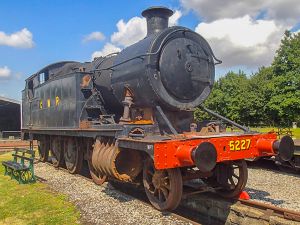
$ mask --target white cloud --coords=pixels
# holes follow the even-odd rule
[[[210,22],[216,20],[224,18],[236,18],[241,17],[245,15],[249,15],[254,18],[258,16],[265,19],[272,20],[285,24],[294,24],[298,22],[300,18],[300,7],[299,0],[263,0],[265,1],[257,0],[213,0],[215,1],[207,0],[180,0],[183,7],[188,10],[193,10],[201,17],[206,21]]]
[[[0,45],[4,45],[19,48],[31,48],[34,46],[33,37],[32,33],[26,28],[25,28],[20,31],[11,34],[7,34],[1,31],[0,32]]]
[[[228,67],[240,65],[244,66],[248,68],[253,68],[265,65],[266,66],[270,64],[278,47],[284,31],[283,27],[276,24],[275,21],[269,20],[254,20],[248,15],[243,17],[232,19],[222,19],[214,21],[210,23],[201,23],[196,27],[195,31],[202,35],[211,45],[215,55],[224,62],[220,65],[223,67]]]
[[[146,21],[144,18],[138,17],[132,17],[126,24],[123,19],[119,21],[118,22],[116,26],[117,26],[118,31],[113,33],[111,37],[111,41],[116,44],[118,45],[125,46],[125,47],[133,44],[144,38],[146,36],[147,28]]]
[[[111,38],[111,43],[106,43],[102,50],[94,52],[92,55],[92,59],[93,58],[106,55],[115,52],[121,51],[121,48],[123,48],[131,45],[141,40],[146,36],[147,30],[147,26],[146,19],[141,17],[133,17],[126,22],[122,19],[118,21],[119,22],[115,25],[117,26],[117,31],[112,34],[110,40]],[[181,11],[177,10],[176,10],[173,15],[169,18],[169,25],[172,26],[177,25],[178,21],[181,17],[182,15]]]
[[[209,0],[179,0],[184,9],[193,11],[201,18],[202,22],[196,27],[196,31],[204,36],[211,44],[217,56],[223,60],[222,68],[234,66],[245,66],[246,68],[253,69],[263,65],[268,66],[273,59],[276,49],[279,48],[280,41],[284,34],[284,30],[288,30],[295,26],[300,21],[300,7],[299,0],[246,0],[217,0],[213,1]]]
[[[98,31],[94,32],[93,32],[89,34],[84,37],[83,42],[96,41],[101,41],[105,39],[105,38],[104,34]]]
[[[116,26],[117,26],[118,31],[114,32],[111,37],[111,42],[116,44],[117,45],[121,46],[126,47],[135,43],[142,39],[146,36],[147,30],[146,18],[136,17],[134,17],[127,21],[126,23],[123,19],[119,21],[118,22]],[[169,26],[172,26],[177,25],[178,21],[181,17],[182,15],[181,11],[177,10],[176,9],[174,13],[169,19]]]
[[[104,56],[105,56],[112,53],[119,52],[122,50],[118,47],[110,43],[106,43],[103,48],[103,49],[99,51],[95,51],[92,55],[92,60],[97,57]]]
[[[273,19],[282,23],[288,26],[290,26],[294,25],[299,22],[300,18],[300,7],[299,0],[268,0],[268,4],[266,6],[267,14],[267,18]]]
[[[10,69],[6,66],[2,67],[0,67],[0,79],[9,79],[11,77],[12,73]]]
[[[182,12],[178,10],[175,10],[173,15],[169,18],[169,26],[174,26],[178,24],[179,20],[182,16]]]

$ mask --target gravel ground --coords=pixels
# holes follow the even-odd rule
[[[279,207],[285,208],[293,210],[300,212],[300,175],[294,174],[288,174],[283,172],[263,169],[255,168],[248,168],[248,181],[246,186],[246,190],[252,199],[255,200],[262,201],[266,203],[270,203]]]
[[[38,163],[35,167],[35,171],[36,175],[44,179],[51,189],[65,194],[69,196],[70,201],[74,202],[81,212],[81,222],[84,224],[188,224],[184,221],[179,220],[173,216],[164,214],[160,212],[132,197],[120,192],[107,183],[102,186],[98,186],[91,182],[79,176],[71,175],[64,171],[56,169],[49,165],[42,163]],[[300,211],[300,175],[282,173],[284,172],[255,168],[249,168],[248,182],[245,190],[249,193],[252,200],[256,200],[297,211]]]
[[[49,165],[42,163],[35,164],[35,172],[37,176],[43,178],[50,187],[51,189],[68,195],[71,202],[74,202],[81,212],[81,222],[84,224],[141,224],[145,225],[150,224],[187,224],[186,222],[179,220],[173,216],[164,214],[141,202],[123,193],[121,193],[108,184],[104,184],[103,186],[97,186],[92,182],[78,176],[71,175],[64,171],[56,169]]]

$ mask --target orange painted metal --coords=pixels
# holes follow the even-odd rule
[[[154,124],[153,120],[133,120],[135,121],[128,122],[125,124],[129,124],[142,125],[150,125]]]
[[[256,144],[258,149],[263,152],[264,151],[268,151],[268,150],[273,148],[273,145],[276,140],[276,139],[273,140],[261,138],[259,139],[258,139]]]
[[[217,152],[217,162],[237,160],[249,158],[254,158],[266,156],[271,156],[276,155],[276,152],[274,151],[272,146],[274,141],[277,139],[277,135],[275,133],[259,134],[238,134],[234,136],[222,136],[222,135],[211,137],[205,137],[203,136],[199,137],[194,133],[189,135],[185,135],[185,138],[158,142],[154,144],[154,164],[157,169],[164,169],[180,167],[193,166],[194,164],[191,155],[192,151],[200,144],[204,142],[208,142],[212,143],[215,147]],[[229,143],[241,143],[245,140],[250,140],[249,148],[245,150],[229,150],[233,148]]]

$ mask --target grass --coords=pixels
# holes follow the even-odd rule
[[[9,224],[26,224],[30,225],[39,224],[78,224],[80,215],[73,204],[67,201],[67,199],[64,195],[52,192],[48,189],[47,185],[40,183],[19,185],[16,180],[11,180],[9,176],[4,176],[4,169],[1,163],[3,161],[11,159],[11,153],[8,153],[0,155],[0,225]]]
[[[252,127],[250,128],[252,131],[256,131],[260,132],[265,133],[272,131],[278,132],[278,128],[274,127]],[[300,128],[296,128],[296,129],[291,128],[290,130],[292,131],[293,137],[293,138],[298,139],[300,139]],[[231,129],[229,128],[225,129],[228,131],[231,131]],[[236,128],[236,129],[232,130],[234,131],[238,131],[240,130]]]
[[[265,127],[259,128],[259,127],[257,128],[250,128],[253,130],[265,133],[273,130],[276,132],[278,131],[278,128],[270,127]],[[290,130],[292,131],[293,137],[293,138],[300,139],[300,128],[296,128],[296,129],[291,128]]]

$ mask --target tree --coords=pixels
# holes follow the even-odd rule
[[[291,125],[291,122],[295,121],[299,122],[300,118],[300,33],[296,34],[286,31],[282,40],[279,48],[276,52],[272,65],[269,67],[263,67],[255,74],[248,78],[241,70],[239,73],[229,72],[215,83],[211,94],[204,104],[207,107],[230,119],[245,125],[257,125],[262,124],[276,126],[280,125],[287,126]],[[198,108],[195,113],[195,117],[199,120],[212,118]]]
[[[249,90],[249,81],[245,73],[241,71],[238,73],[230,72],[215,82],[212,93],[209,97],[205,102],[205,107],[209,108],[230,119],[243,124],[248,124],[252,119],[253,110],[252,109],[252,105],[254,104],[252,100],[254,96]],[[205,113],[204,113],[199,109],[195,112],[195,117],[199,120],[208,119],[212,118]]]
[[[275,76],[278,76],[286,74],[290,72],[295,72],[293,73],[299,74],[300,72],[300,32],[296,33],[297,34],[289,32],[291,31],[286,31],[282,40],[279,48],[276,52],[276,55],[272,64],[273,71]]]
[[[276,55],[273,62],[271,67],[273,71],[272,84],[268,86],[272,90],[272,95],[268,98],[267,107],[267,112],[273,119],[275,123],[287,126],[292,124],[290,123],[294,121],[299,121],[300,117],[300,33],[296,34],[286,31],[284,37],[281,42],[280,48],[277,50]]]
[[[274,125],[274,121],[273,120],[267,112],[267,104],[272,96],[274,92],[274,86],[272,82],[273,74],[273,69],[270,67],[261,67],[258,72],[250,77],[249,82],[249,88],[252,93],[252,101],[254,102],[252,110],[253,112],[252,114],[254,118],[253,119],[253,123],[250,125]]]

